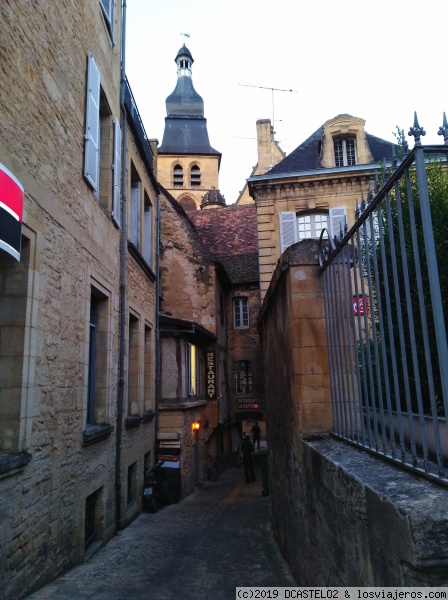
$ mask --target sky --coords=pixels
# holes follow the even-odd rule
[[[258,119],[274,119],[275,138],[287,155],[304,141],[326,121],[343,112],[365,119],[367,133],[395,142],[393,133],[398,126],[404,130],[411,148],[414,142],[407,134],[417,112],[420,125],[427,131],[422,143],[439,145],[444,139],[437,134],[445,111],[448,115],[448,79],[446,33],[448,6],[445,0],[332,1],[284,0],[127,0],[126,23],[126,73],[148,136],[162,142],[166,113],[165,99],[175,88],[177,79],[176,54],[185,42],[193,57],[192,77],[195,90],[202,96],[211,146],[222,153],[219,187],[228,204],[234,203],[257,162],[256,123]]]

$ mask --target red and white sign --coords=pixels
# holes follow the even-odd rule
[[[360,315],[369,314],[369,300],[367,296],[358,295],[360,296],[353,295],[353,305],[354,315]]]
[[[7,168],[0,164],[0,248],[8,253],[17,260],[20,261],[21,237],[22,222],[24,199],[24,188],[16,178]]]

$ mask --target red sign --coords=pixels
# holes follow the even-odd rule
[[[367,296],[357,295],[359,296],[353,295],[353,305],[354,315],[360,315],[369,314],[369,300]]]
[[[24,196],[24,191],[23,187],[13,174],[7,168],[0,164],[0,248],[7,252],[17,260],[20,260],[21,236]]]

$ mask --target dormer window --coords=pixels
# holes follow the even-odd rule
[[[190,173],[190,177],[191,187],[200,187],[201,183],[201,177],[200,170],[199,166],[194,165],[191,169]]]
[[[173,183],[174,187],[182,187],[183,185],[183,170],[182,166],[178,165],[175,165],[173,172]]]
[[[334,139],[334,147],[335,165],[336,167],[351,166],[356,165],[356,149],[355,138],[351,137],[346,138],[342,138]]]

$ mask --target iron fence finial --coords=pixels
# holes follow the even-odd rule
[[[443,111],[443,122],[442,126],[439,127],[438,135],[443,135],[444,139],[444,144],[448,146],[448,124],[445,111],[444,113]]]
[[[414,124],[410,129],[408,133],[408,135],[414,137],[416,146],[420,146],[422,145],[421,141],[421,137],[426,135],[426,132],[419,124],[416,111],[415,113],[414,111]]]

